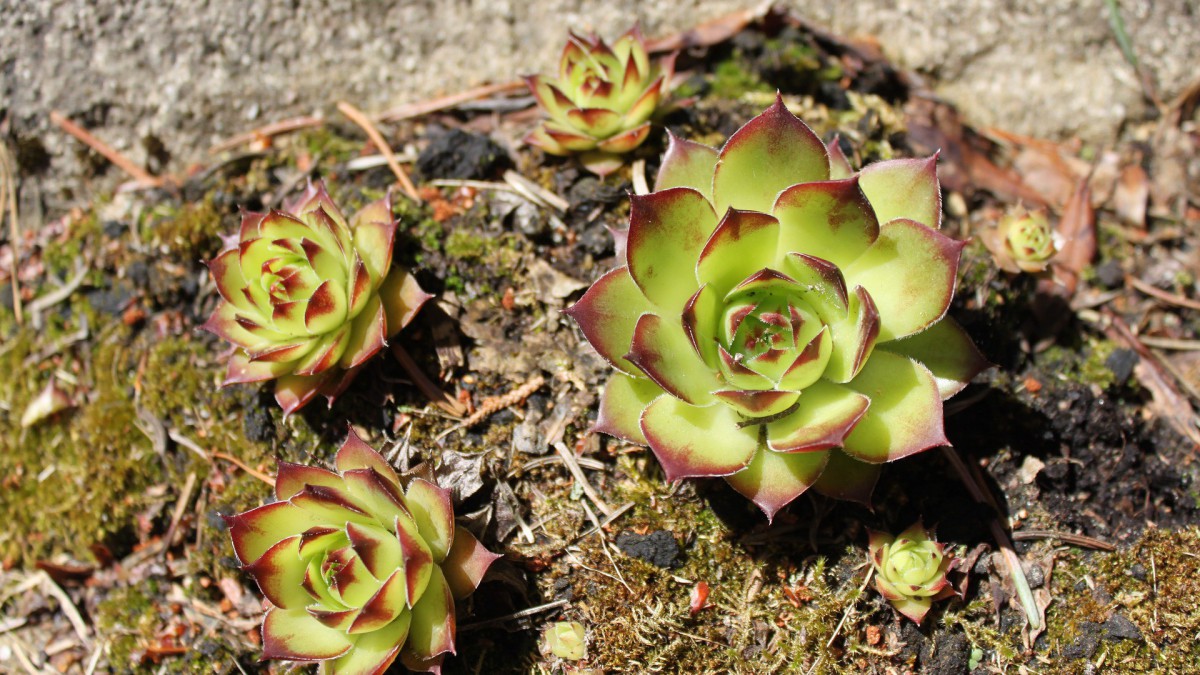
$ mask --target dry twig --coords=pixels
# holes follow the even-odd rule
[[[209,148],[209,154],[216,154],[246,144],[279,135],[307,128],[320,126],[324,124],[324,118],[313,116],[302,116],[269,124],[235,136],[225,140]]]
[[[239,459],[233,456],[220,451],[212,451],[212,457],[222,459],[233,464],[249,474],[272,487],[275,487],[275,480],[269,476],[250,467]]]
[[[476,411],[460,424],[458,428],[469,428],[481,422],[496,412],[519,404],[543,386],[545,380],[541,374],[535,376],[517,388],[502,396],[486,398],[481,402]]]
[[[390,147],[382,135],[371,121],[359,110],[348,102],[340,101],[337,105],[339,111],[364,130],[371,141],[385,158],[389,167],[396,176],[404,191],[413,201],[419,204],[422,200],[408,175],[396,159]]]
[[[72,122],[57,111],[51,111],[50,116],[51,122],[93,149],[129,175],[138,183],[147,187],[157,187],[163,185],[163,180],[150,174],[110,146],[94,136],[84,129]]]
[[[384,112],[378,116],[382,121],[395,122],[451,108],[467,102],[498,94],[508,93],[521,90],[526,87],[525,83],[519,80],[509,82],[480,86],[454,94],[440,97],[427,101],[402,105]]]

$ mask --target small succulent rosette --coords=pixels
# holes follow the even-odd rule
[[[886,532],[869,531],[869,556],[875,572],[875,587],[899,612],[919,625],[935,601],[955,596],[957,592],[948,580],[948,573],[952,567],[954,559],[952,552],[946,550],[944,545],[934,540],[932,532],[926,530],[920,521],[894,537]]]
[[[277,501],[226,519],[236,554],[270,603],[262,626],[263,658],[321,663],[321,672],[329,675],[380,674],[398,657],[411,670],[438,672],[443,655],[455,652],[455,600],[470,596],[497,555],[487,551],[469,531],[455,525],[449,491],[421,479],[413,479],[405,486],[390,465],[373,449],[351,432],[335,457],[336,471],[280,462],[275,487]]]
[[[397,222],[393,217],[390,196],[367,205],[348,222],[319,181],[283,209],[262,213],[245,212],[235,243],[207,264],[222,300],[203,327],[236,346],[228,364],[224,385],[275,380],[275,398],[286,414],[292,414],[321,393],[331,402],[347,387],[362,365],[386,345],[386,340],[410,322],[429,297],[406,269],[392,267],[392,251]]]
[[[633,27],[610,46],[595,35],[583,37],[572,32],[562,53],[557,79],[536,75],[525,78],[528,87],[549,117],[527,136],[525,142],[550,154],[563,156],[579,153],[585,167],[602,176],[618,169],[623,163],[620,155],[631,151],[643,143],[650,131],[649,119],[665,94],[674,70],[675,53],[652,63],[639,28]]]
[[[1058,251],[1057,234],[1044,211],[1027,211],[1022,207],[1018,207],[1013,211],[1007,214],[992,228],[985,228],[979,236],[1000,268],[1014,274],[1021,272],[1038,273],[1045,271]]]
[[[572,661],[577,661],[585,658],[587,644],[585,627],[579,622],[560,621],[554,623],[543,631],[543,642],[545,652],[562,659]]]
[[[942,403],[987,365],[963,329],[945,315],[954,293],[962,243],[939,233],[941,205],[934,158],[882,161],[853,174],[841,152],[832,152],[779,101],[737,131],[720,150],[672,137],[653,193],[633,197],[623,265],[602,276],[568,312],[600,354],[618,369],[605,386],[595,429],[652,448],[670,481],[690,477],[723,477],[770,517],[810,487],[832,496],[868,501],[881,465],[945,443]]]

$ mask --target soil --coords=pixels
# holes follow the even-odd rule
[[[436,298],[395,340],[426,376],[468,409],[493,411],[469,426],[429,401],[394,355],[379,358],[329,407],[314,404],[285,420],[266,387],[218,388],[227,349],[199,329],[218,299],[201,261],[213,258],[242,210],[275,208],[310,178],[321,177],[348,212],[382,195],[395,180],[387,167],[357,168],[376,150],[334,124],[258,141],[158,189],[106,194],[26,235],[16,263],[24,315],[18,321],[10,277],[3,277],[1,368],[13,376],[0,387],[0,507],[10,523],[0,538],[0,663],[65,672],[282,672],[285,667],[258,661],[262,599],[232,557],[222,516],[264,503],[276,461],[327,464],[350,423],[404,471],[423,465],[452,490],[459,521],[504,557],[459,610],[458,650],[445,672],[929,672],[1188,672],[1200,668],[1194,551],[1200,549],[1193,371],[1176,352],[1196,344],[1196,226],[1200,220],[1195,94],[1159,115],[1128,119],[1121,140],[1106,147],[977,131],[970,117],[933,98],[923,82],[870,48],[778,13],[682,55],[676,105],[657,121],[678,135],[717,145],[783,92],[791,109],[861,162],[927,152],[930,138],[940,143],[946,233],[968,239],[952,313],[995,365],[947,403],[948,450],[935,449],[886,466],[869,505],[804,495],[771,522],[720,479],[668,483],[650,452],[592,433],[599,388],[612,372],[561,312],[617,260],[614,232],[625,228],[634,168],[600,180],[574,163],[507,144],[537,118],[503,95],[382,127],[392,147],[414,146],[423,205],[398,197],[396,256]],[[869,583],[866,530],[897,532],[923,519],[965,564],[956,578],[964,597],[937,603],[920,627],[896,613]],[[1002,273],[977,235],[1018,203],[1047,203],[1067,244],[1052,270],[1039,276]],[[578,620],[588,628],[587,660],[569,664],[540,652],[539,633],[556,620]],[[1030,629],[995,536],[996,528],[1012,536],[1044,628]],[[29,426],[19,423],[28,404],[51,382],[67,392],[71,404]],[[666,136],[658,132],[631,156],[654,178]],[[599,499],[589,498],[560,457],[573,452]],[[565,208],[511,183],[510,169],[565,202]],[[994,501],[997,508],[976,500],[958,461]],[[1096,255],[1076,253],[1089,236],[1097,242]]]

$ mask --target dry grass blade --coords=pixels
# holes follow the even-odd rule
[[[144,186],[153,187],[161,186],[163,182],[161,178],[155,177],[137,165],[120,153],[81,127],[72,122],[57,111],[51,111],[50,116],[51,122],[93,149],[129,175],[138,183]]]
[[[461,104],[498,94],[503,94],[526,89],[525,83],[519,80],[480,86],[457,93],[422,102],[402,105],[384,112],[379,117],[382,121],[395,122],[435,112],[452,108]]]
[[[1148,284],[1133,276],[1127,274],[1126,279],[1126,283],[1130,286],[1143,293],[1173,305],[1196,310],[1200,310],[1200,302],[1188,298],[1173,294]]]
[[[1115,551],[1116,547],[1110,543],[1091,537],[1069,533],[1056,532],[1047,530],[1024,530],[1013,533],[1013,540],[1022,541],[1046,539],[1057,539],[1072,545],[1106,551]]]
[[[18,272],[20,255],[20,232],[16,194],[15,190],[16,174],[11,155],[6,144],[0,143],[0,221],[7,216],[9,222],[10,244],[12,250],[11,269],[11,279],[14,315],[17,325],[23,325],[23,311],[19,285]]]
[[[607,518],[612,519],[614,512],[607,504],[587,479],[576,459],[573,452],[562,442],[555,442],[553,446],[560,456],[572,475],[585,493]]]
[[[272,123],[227,139],[209,148],[209,154],[217,154],[240,146],[287,133],[313,127],[318,127],[324,124],[324,118],[311,116],[303,116]]]
[[[396,176],[406,194],[415,202],[419,204],[422,200],[408,175],[400,165],[390,147],[382,135],[370,120],[359,110],[348,102],[340,101],[337,106],[340,112],[364,130],[371,141],[385,158],[389,167]]]
[[[269,476],[250,467],[239,459],[231,455],[218,451],[214,451],[211,453],[214,458],[218,458],[224,460],[233,464],[252,476],[272,487],[275,487],[275,480]]]

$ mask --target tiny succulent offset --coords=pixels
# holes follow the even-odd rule
[[[455,600],[470,596],[497,555],[489,553],[469,531],[455,525],[449,491],[423,479],[411,479],[406,487],[389,464],[352,432],[335,456],[336,471],[280,462],[275,487],[276,501],[226,519],[236,554],[270,603],[262,626],[263,658],[321,663],[321,672],[334,675],[383,673],[398,656],[410,670],[438,671],[444,654],[455,652]]]
[[[526,78],[526,84],[550,119],[543,122],[525,138],[526,142],[554,155],[569,155],[579,153],[585,167],[602,176],[622,166],[620,155],[631,151],[643,143],[651,130],[649,119],[665,94],[673,73],[675,54],[670,55],[656,62],[651,61],[639,29],[634,26],[610,46],[594,34],[586,37],[571,33],[561,56],[557,78],[534,75]]]
[[[942,403],[987,365],[963,329],[945,315],[954,293],[962,243],[940,234],[941,204],[934,157],[877,162],[855,173],[841,152],[827,146],[779,100],[736,132],[720,150],[672,137],[652,194],[633,196],[623,264],[600,278],[568,312],[597,351],[618,369],[606,384],[595,429],[652,448],[669,479],[721,476],[771,516],[810,487],[837,497],[868,501],[881,465],[945,443]]]
[[[1010,273],[1038,273],[1044,271],[1058,251],[1054,228],[1043,211],[1027,211],[1020,207],[1006,215],[994,227],[983,230],[979,236],[992,255],[998,266]]]
[[[919,625],[934,602],[958,594],[946,577],[954,562],[954,556],[918,522],[895,537],[884,532],[869,531],[869,554],[875,573],[875,588],[901,613]]]
[[[586,654],[586,633],[585,628],[581,623],[561,621],[553,624],[542,633],[546,651],[555,656],[567,660],[576,661],[584,658]]]
[[[222,299],[204,327],[236,346],[229,361],[224,385],[275,380],[275,398],[286,414],[294,413],[320,393],[331,401],[347,387],[362,365],[386,345],[386,340],[409,323],[428,297],[408,271],[391,265],[396,222],[392,214],[390,196],[367,205],[348,221],[318,181],[281,211],[243,214],[240,231],[230,246],[207,264]]]

